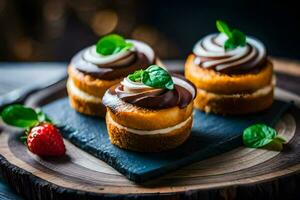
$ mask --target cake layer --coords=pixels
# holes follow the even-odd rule
[[[126,127],[130,127],[134,129],[151,130],[161,129],[169,127],[176,125],[181,122],[187,120],[191,116],[193,109],[193,101],[186,107],[182,109],[176,106],[171,108],[158,110],[154,110],[141,108],[125,102],[115,97],[110,101],[117,101],[112,103],[117,106],[113,107],[107,107],[108,112],[110,112],[110,116],[119,124]]]
[[[97,103],[101,103],[102,101],[102,99],[100,97],[94,96],[84,91],[83,91],[77,87],[74,83],[72,79],[68,79],[67,86],[68,92],[71,93],[79,98],[85,101],[87,101]]]
[[[199,67],[198,65],[194,63],[195,55],[191,54],[188,58],[185,65],[185,75],[187,79],[194,83],[196,87],[213,93],[222,94],[251,93],[257,90],[270,84],[272,80],[273,70],[273,66],[271,62],[267,61],[266,65],[259,69],[243,74],[237,74],[229,75],[220,73],[215,71],[211,69],[207,69]]]
[[[150,130],[134,129],[123,126],[120,124],[119,124],[112,119],[109,112],[108,111],[106,118],[107,116],[107,121],[116,127],[120,129],[125,129],[125,130],[134,134],[143,135],[152,135],[163,134],[167,134],[177,130],[180,129],[185,126],[192,121],[192,117],[191,116],[187,119],[185,121],[181,122],[180,123],[173,126],[161,129]]]
[[[69,97],[70,105],[77,111],[84,114],[95,116],[99,116],[104,117],[106,112],[106,108],[105,107],[101,102],[101,98],[93,96],[82,91],[74,85],[73,80],[69,79],[67,84],[67,88]]]
[[[78,88],[82,91],[90,94],[94,96],[102,98],[106,90],[113,85],[114,85],[120,82],[121,80],[122,79],[108,80],[102,80],[83,73],[74,68],[74,66],[70,65],[69,65],[68,69],[69,77],[73,80],[74,84]]]
[[[107,113],[106,122],[109,136],[111,143],[119,147],[136,151],[145,152],[158,152],[167,150],[172,149],[177,147],[187,140],[190,134],[192,125],[192,117],[190,117],[185,121],[173,127],[168,127],[170,128],[151,131],[144,131],[125,127],[113,121],[111,117],[109,117],[109,113]]]
[[[198,88],[197,89],[197,93],[201,93],[201,95],[205,95],[210,97],[211,98],[217,98],[221,99],[228,98],[242,98],[251,97],[253,98],[266,95],[272,91],[274,87],[274,85],[272,84],[270,84],[251,93],[239,94],[218,94],[210,92],[208,92],[202,89]]]
[[[212,93],[201,89],[198,89],[196,98],[194,102],[195,107],[206,112],[211,112],[219,114],[225,114],[223,115],[230,114],[245,114],[258,112],[266,109],[271,106],[273,102],[273,98],[274,86],[271,84],[260,89],[252,93],[248,94],[239,94],[225,95]]]

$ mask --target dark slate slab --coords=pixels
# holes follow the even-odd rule
[[[80,148],[92,154],[110,165],[123,174],[129,179],[136,182],[143,182],[159,176],[196,161],[202,160],[230,150],[242,145],[241,134],[244,129],[250,125],[256,123],[265,123],[271,126],[275,124],[283,113],[289,108],[290,104],[279,101],[275,101],[272,107],[268,110],[258,114],[239,117],[225,117],[212,114],[208,114],[195,110],[194,113],[194,122],[191,136],[186,143],[176,149],[170,151],[159,153],[139,153],[118,148],[110,143],[107,133],[106,125],[104,119],[81,115],[70,108],[67,98],[52,102],[54,103],[44,106],[43,110],[56,122],[60,124],[64,137],[68,139]]]

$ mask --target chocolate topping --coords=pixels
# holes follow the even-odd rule
[[[227,74],[237,74],[246,73],[250,72],[255,71],[263,66],[267,62],[266,50],[263,44],[258,40],[254,38],[247,37],[247,42],[246,46],[237,48],[232,50],[225,51],[223,45],[227,38],[226,38],[224,34],[213,34],[205,37],[196,44],[194,48],[194,53],[196,57],[194,62],[198,65],[203,68],[215,70],[215,71]]]
[[[161,89],[157,89],[153,88],[153,90],[148,90],[144,92],[134,93],[124,91],[124,87],[121,83],[110,88],[107,92],[108,94],[104,95],[103,100],[104,105],[109,106],[111,103],[108,97],[109,95],[116,96],[120,99],[128,103],[141,107],[151,109],[161,109],[173,107],[177,106],[181,108],[185,107],[195,98],[196,94],[196,90],[193,84],[188,81],[182,77],[176,75],[177,78],[180,79],[190,86],[190,88],[185,88],[186,85],[180,85],[175,83],[173,90]],[[192,93],[188,90],[192,88],[193,91]]]
[[[144,54],[140,52],[132,52],[135,54],[135,58],[132,62],[125,66],[113,67],[115,68],[105,66],[101,66],[101,67],[97,65],[87,61],[84,59],[83,54],[85,50],[82,50],[73,57],[71,61],[71,65],[81,72],[92,76],[96,78],[107,80],[111,80],[116,79],[127,76],[129,74],[139,69],[144,69],[148,67],[148,66],[152,64]]]

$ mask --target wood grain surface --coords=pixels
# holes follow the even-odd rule
[[[81,150],[65,140],[68,151],[68,157],[57,159],[43,159],[30,153],[18,138],[22,134],[19,130],[3,126],[0,136],[0,166],[4,179],[17,191],[28,199],[160,199],[283,199],[300,199],[300,191],[296,191],[300,186],[300,128],[300,112],[299,108],[294,108],[282,117],[276,126],[277,131],[287,139],[288,143],[282,153],[260,149],[252,149],[240,147],[224,154],[193,164],[155,180],[146,183],[142,185],[138,185],[128,180],[105,163]],[[275,68],[281,70],[278,79],[278,85],[283,88],[276,88],[275,93],[277,99],[286,100],[293,100],[297,106],[300,106],[299,90],[293,86],[296,84],[300,85],[300,66],[295,63],[289,63],[285,66],[285,61],[275,60]],[[27,101],[29,106],[39,106],[66,95],[63,82],[54,86],[31,95]],[[292,70],[288,66],[294,66],[299,67]],[[293,80],[293,83],[286,84],[287,80]]]

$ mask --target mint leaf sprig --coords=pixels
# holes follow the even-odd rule
[[[105,56],[110,55],[116,54],[122,51],[125,51],[133,47],[133,44],[129,42],[125,42],[127,41],[121,36],[116,34],[111,34],[103,37],[97,42],[96,47],[96,51],[97,53]]]
[[[166,70],[159,66],[155,65],[151,65],[145,70],[140,70],[136,71],[128,76],[129,79],[134,82],[140,82],[148,86],[155,88],[159,88],[172,90],[174,88],[174,84],[171,76]]]
[[[35,110],[31,108],[23,106],[19,104],[15,104],[5,107],[1,113],[2,120],[7,124],[13,126],[21,128],[28,129],[27,130],[37,125],[42,122],[47,122],[51,123],[51,120],[40,110],[39,109]]]
[[[236,48],[239,46],[245,46],[246,44],[246,37],[244,33],[237,29],[235,29],[231,30],[229,26],[223,21],[219,20],[216,21],[216,26],[219,32],[226,34],[228,38],[225,42],[224,45],[225,51]]]
[[[285,139],[277,134],[276,130],[264,124],[255,124],[245,129],[243,133],[243,142],[245,146],[252,148],[263,148],[276,151],[281,151],[283,148],[283,143],[286,143]]]

